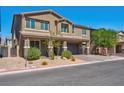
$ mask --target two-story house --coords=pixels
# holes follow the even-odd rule
[[[119,33],[118,31],[118,45],[116,47],[116,52],[119,53],[124,53],[124,32],[120,31]]]
[[[69,50],[73,53],[71,54],[89,54],[90,40],[90,31],[91,29],[87,27],[78,25],[75,24],[62,16],[51,10],[44,10],[46,11],[31,12],[27,12],[19,14],[15,14],[13,18],[12,29],[11,28],[13,42],[13,46],[16,48],[17,52],[17,56],[24,56],[25,50],[25,49],[28,45],[28,49],[30,47],[35,47],[39,48],[42,53],[42,55],[46,56],[45,47],[42,43],[44,40],[52,38],[56,40],[57,40],[61,41],[62,45],[60,49],[60,53],[61,52],[65,49]],[[53,48],[54,50],[54,47]]]

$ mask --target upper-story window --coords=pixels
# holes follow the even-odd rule
[[[86,31],[88,31],[86,29],[82,29],[82,34],[85,35],[86,35]]]
[[[42,22],[41,23],[41,30],[49,30],[49,22],[44,21]]]
[[[27,19],[26,22],[26,28],[29,28],[34,29],[35,27],[35,25],[36,21],[32,19]]]
[[[66,24],[61,24],[61,32],[66,32],[67,33],[69,29],[68,30],[68,25]]]
[[[72,29],[72,33],[74,33],[74,30],[75,28],[73,24]]]

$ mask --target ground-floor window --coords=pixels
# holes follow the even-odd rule
[[[30,47],[34,47],[39,48],[39,41],[30,41]]]

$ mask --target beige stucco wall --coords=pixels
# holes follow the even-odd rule
[[[82,28],[75,27],[74,29],[75,31],[74,30],[75,35],[82,36]]]
[[[124,34],[121,32],[119,32],[118,35],[118,42],[124,42]]]
[[[26,24],[24,15],[23,17],[22,15],[22,19],[21,22],[22,20],[21,24],[22,26],[21,27],[21,31],[25,31],[24,30]]]
[[[90,30],[87,30],[86,32],[86,36],[83,38],[90,40]]]
[[[39,20],[48,21],[49,23],[49,30],[53,32],[55,32],[56,31],[55,20],[58,20],[59,18],[51,14],[43,14],[45,15],[41,14],[40,15],[26,16],[26,18],[38,19]],[[36,28],[37,30],[41,30],[41,26],[40,21],[36,21]],[[25,27],[26,29],[26,25],[25,18],[24,16],[23,19],[21,20],[23,20],[22,24],[23,26],[23,31]]]
[[[21,31],[32,31],[34,30],[32,29],[26,29],[26,18],[29,18],[36,19],[36,23],[35,27],[37,28],[33,29],[36,31],[37,29],[37,31],[41,31],[41,23],[39,23],[43,20],[44,21],[48,21],[49,23],[49,31],[55,34],[55,35],[60,33],[62,34],[64,33],[61,33],[61,26],[62,23],[67,24],[68,24],[69,28],[69,33],[65,35],[69,35],[73,36],[74,35],[79,36],[86,40],[90,40],[90,30],[87,30],[86,35],[82,35],[82,28],[78,27],[75,27],[74,29],[74,33],[72,33],[72,28],[73,24],[67,21],[65,21],[59,22],[56,26],[55,22],[56,20],[60,20],[60,18],[52,14],[40,14],[36,15],[24,16],[23,14],[22,21]],[[50,34],[49,32],[48,34]]]
[[[81,37],[84,39],[90,40],[90,30],[88,30],[86,31],[86,35],[83,35],[82,32],[82,28],[75,27],[75,34],[79,36],[83,36]]]
[[[72,24],[70,24],[70,23],[65,21],[61,22],[60,22],[56,25],[58,26],[56,29],[55,21],[61,19],[51,14],[43,14],[45,15],[39,14],[41,15],[27,16],[22,18],[22,30],[24,31],[26,27],[26,18],[38,19],[39,20],[48,21],[49,23],[49,30],[56,34],[58,29],[58,31],[61,31],[61,23],[63,23],[68,24],[69,28],[69,33],[72,33]],[[39,21],[36,21],[36,28],[37,30],[41,30],[41,25]]]
[[[124,44],[122,44],[121,48],[124,49]]]

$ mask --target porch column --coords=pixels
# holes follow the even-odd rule
[[[82,54],[85,54],[86,46],[86,42],[82,42]]]
[[[87,46],[87,54],[88,56],[90,52],[89,51],[89,46]]]
[[[91,54],[90,53],[90,42],[88,42],[87,45],[87,55]]]
[[[114,56],[116,53],[116,46],[115,44],[113,51]]]
[[[28,38],[24,40],[24,57],[27,58],[28,49],[30,48],[30,42],[29,38]]]
[[[11,48],[12,47],[8,46],[8,57],[12,56],[11,55]]]
[[[67,50],[67,41],[64,41],[63,44],[63,50]]]
[[[17,52],[17,57],[19,57],[19,45],[16,46]]]
[[[49,52],[48,56],[50,57],[53,51],[53,46],[52,41],[49,41],[48,48],[48,52]]]
[[[12,46],[11,41],[9,41],[7,42],[8,52],[8,57],[11,57],[11,50]]]

